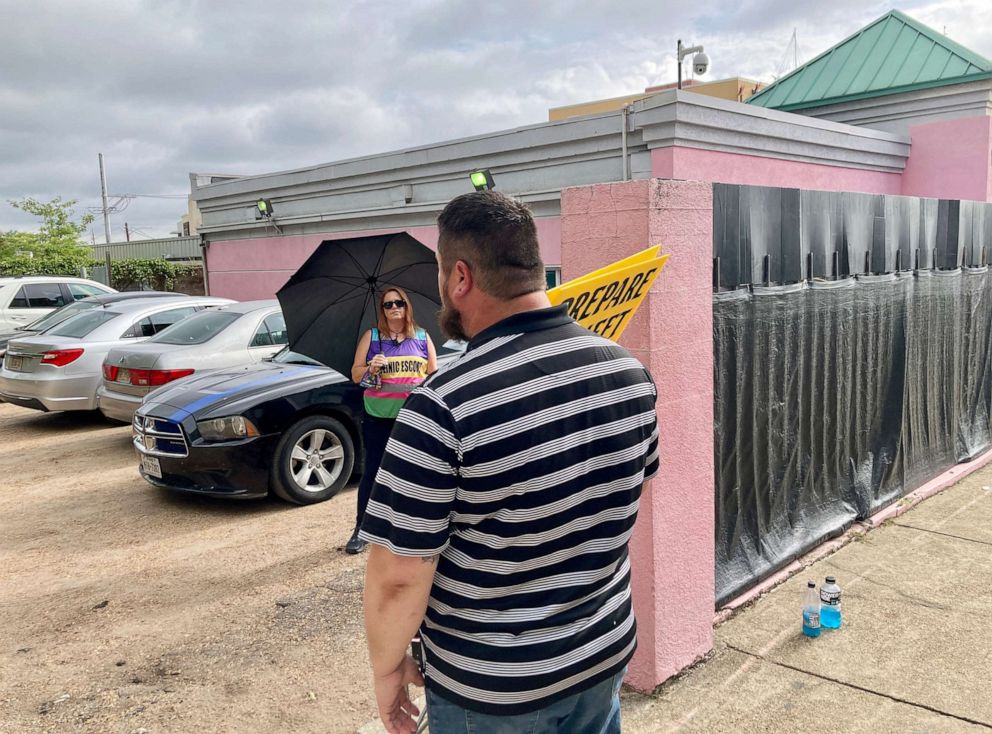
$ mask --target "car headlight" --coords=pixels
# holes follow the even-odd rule
[[[251,421],[241,415],[220,418],[196,422],[201,436],[204,440],[211,441],[229,440],[250,437],[256,437],[260,435],[257,429]]]

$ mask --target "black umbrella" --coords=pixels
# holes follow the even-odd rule
[[[277,293],[287,325],[290,349],[315,359],[344,374],[349,376],[357,344],[364,331],[376,325],[379,293],[390,285],[404,288],[412,303],[416,320],[432,337],[436,345],[444,343],[437,321],[440,299],[437,287],[438,269],[433,251],[405,232],[390,234],[323,241],[308,259]]]

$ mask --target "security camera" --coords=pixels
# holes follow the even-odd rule
[[[704,52],[698,52],[693,58],[693,67],[695,75],[703,75],[707,73],[710,61],[708,55]]]
[[[678,74],[677,89],[682,89],[683,60],[690,54],[696,53],[693,59],[693,67],[695,74],[702,75],[707,72],[709,64],[709,57],[704,53],[704,49],[702,45],[687,47],[683,45],[680,38],[677,43],[677,66]]]

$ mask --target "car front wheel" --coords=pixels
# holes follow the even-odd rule
[[[328,500],[344,487],[351,475],[355,459],[354,444],[348,431],[341,422],[328,416],[316,415],[301,419],[286,430],[276,447],[271,479],[272,488],[277,495],[286,501],[297,504],[311,504]]]

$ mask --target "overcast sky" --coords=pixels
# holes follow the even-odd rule
[[[76,198],[82,208],[99,206],[98,152],[105,154],[110,194],[184,195],[189,192],[188,172],[256,174],[332,161],[545,121],[550,107],[639,92],[647,86],[675,80],[675,40],[704,44],[712,62],[708,80],[738,75],[771,81],[796,27],[801,64],[895,6],[985,57],[992,57],[992,2],[977,0],[878,2],[871,0],[725,0],[539,0],[486,3],[436,0],[342,2],[337,0],[112,0],[0,0],[0,168],[0,230],[33,228],[33,220],[8,206],[7,200],[24,196]],[[111,217],[115,240],[122,239],[125,220],[136,237],[168,235],[186,209],[185,198],[137,198]],[[93,224],[98,242],[103,240],[102,221]]]

